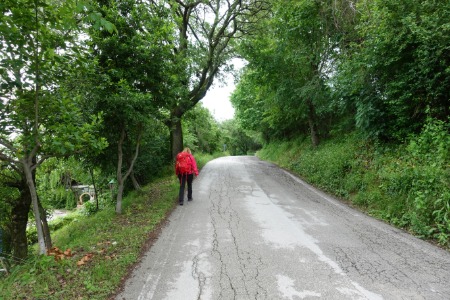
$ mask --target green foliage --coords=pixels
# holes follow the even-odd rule
[[[36,181],[38,193],[43,204],[53,208],[61,208],[72,209],[76,207],[77,201],[77,195],[71,189],[71,185],[84,184],[90,184],[91,182],[88,171],[83,168],[84,166],[77,160],[73,156],[68,159],[62,159],[52,158],[43,163],[38,170],[36,177]]]
[[[4,298],[9,299],[76,299],[80,298],[99,299],[107,299],[118,287],[122,279],[127,273],[130,266],[136,262],[148,237],[148,233],[155,229],[174,206],[178,188],[177,182],[171,173],[169,178],[158,180],[145,187],[143,193],[133,193],[124,199],[124,214],[118,217],[112,208],[104,210],[92,216],[84,216],[77,214],[73,214],[68,217],[70,222],[63,219],[59,222],[68,222],[62,228],[54,231],[53,235],[54,245],[64,251],[70,248],[73,255],[56,262],[53,256],[41,256],[32,258],[22,266],[14,266],[11,275],[0,280],[0,289]],[[77,262],[89,253],[93,254],[92,259],[82,266],[77,266]]]
[[[412,177],[409,194],[409,203],[408,212],[411,217],[412,230],[419,232],[425,237],[432,237],[444,243],[448,241],[448,237],[450,233],[450,175],[449,171],[450,151],[450,128],[449,123],[447,123],[429,118],[420,135],[412,138],[406,150],[408,154],[403,172],[410,175]]]
[[[230,100],[236,111],[236,116],[242,127],[251,130],[266,133],[266,137],[270,133],[274,133],[273,123],[270,118],[267,118],[268,114],[267,110],[268,110],[267,104],[265,100],[269,93],[268,88],[259,80],[257,72],[250,69],[246,68],[242,75],[241,74],[239,83],[231,96]]]
[[[232,155],[245,155],[254,154],[257,150],[261,148],[260,138],[256,132],[249,130],[244,129],[237,121],[233,120],[229,120],[222,123],[221,125],[223,149],[222,150],[228,151]]]
[[[97,212],[97,208],[95,203],[94,202],[86,201],[83,205],[82,210],[81,208],[80,214],[88,216],[95,214]]]
[[[261,132],[266,140],[285,138],[294,138],[300,134],[310,134],[316,145],[320,137],[326,137],[331,128],[341,117],[340,111],[336,111],[336,104],[331,101],[331,85],[329,79],[334,73],[333,63],[337,54],[342,29],[335,26],[344,26],[337,15],[346,16],[344,4],[328,1],[273,1],[273,17],[260,24],[261,28],[259,34],[245,39],[241,47],[242,54],[249,63],[246,68],[232,99],[237,111],[237,116],[240,121],[254,130]]]
[[[380,144],[372,144],[355,135],[336,137],[324,143],[317,148],[312,148],[309,142],[303,140],[275,142],[265,146],[258,154],[262,158],[270,160],[297,173],[311,183],[335,195],[352,202],[375,216],[386,220],[397,226],[408,229],[421,237],[435,240],[445,246],[449,246],[450,224],[450,174],[449,170],[450,160],[450,145],[449,124],[435,119],[429,119],[420,134],[411,136],[406,144],[389,146]]]
[[[353,136],[347,136],[325,142],[317,148],[312,147],[310,141],[303,139],[288,141],[280,141],[274,142],[264,147],[258,154],[261,158],[277,162],[280,166],[287,168],[304,177],[310,182],[316,186],[330,192],[336,193],[338,196],[345,197],[359,188],[359,183],[355,181],[355,177],[348,181],[348,177],[353,170],[355,155],[355,150],[358,144],[357,138]]]
[[[103,193],[99,195],[95,201],[84,201],[81,207],[79,205],[77,208],[77,213],[78,213],[83,216],[91,216],[95,214],[101,212],[99,211],[109,210],[114,207],[115,203],[114,193],[113,195],[110,190],[109,192]],[[95,202],[98,201],[98,210],[97,207],[97,202]]]
[[[100,155],[89,155],[86,159],[93,167],[100,168],[103,174],[118,174],[118,171],[124,174],[131,166],[133,157],[138,149],[139,155],[133,168],[133,176],[142,184],[148,183],[168,161],[167,151],[169,147],[167,128],[160,122],[162,108],[171,90],[171,69],[174,65],[167,62],[171,54],[170,44],[172,29],[172,24],[163,15],[168,12],[161,8],[150,9],[149,5],[136,1],[127,1],[119,3],[112,1],[103,1],[98,4],[98,9],[108,19],[114,20],[117,32],[113,34],[91,30],[88,43],[91,50],[89,68],[70,81],[70,85],[77,86],[81,83],[83,88],[76,90],[78,96],[84,98],[83,107],[85,111],[101,112],[104,116],[104,125],[101,129],[101,134],[108,140],[109,146]],[[124,139],[118,150],[122,132]],[[119,151],[124,156],[119,158]],[[119,163],[123,166],[117,170]]]
[[[48,157],[73,154],[88,150],[94,153],[102,150],[106,145],[106,141],[97,135],[96,131],[101,121],[101,114],[92,115],[81,110],[77,98],[72,98],[63,85],[64,78],[70,76],[70,72],[82,63],[78,56],[83,51],[78,42],[80,24],[76,22],[75,1],[7,1],[2,2],[0,9],[2,13],[2,22],[0,22],[0,42],[2,46],[0,54],[0,84],[1,88],[0,101],[0,158],[19,173],[19,177],[29,176]],[[35,183],[31,180],[27,181],[32,201],[36,204],[38,198],[35,191]],[[43,235],[39,234],[41,254],[45,251],[44,246]],[[21,214],[28,214],[27,209],[22,209]],[[36,220],[39,214],[35,211]]]
[[[346,104],[356,110],[355,120],[358,127],[368,136],[391,140],[401,141],[412,133],[417,133],[426,121],[427,107],[431,107],[428,113],[441,120],[445,120],[449,113],[448,103],[450,81],[448,47],[450,34],[450,3],[443,1],[376,0],[369,3],[360,3],[359,8],[362,15],[356,27],[359,36],[345,54],[338,58],[339,63],[335,84],[336,89]]]
[[[241,45],[240,52],[249,63],[232,99],[237,111],[237,116],[242,123],[264,134],[265,140],[294,137],[309,134],[306,128],[316,121],[318,133],[323,139],[331,132],[351,132],[355,127],[367,137],[388,141],[401,142],[411,134],[419,132],[426,120],[427,114],[444,122],[450,113],[448,104],[450,81],[448,48],[449,42],[450,4],[445,1],[376,0],[369,3],[359,2],[356,8],[347,1],[274,1],[271,17],[260,23],[260,33],[244,39]]]
[[[183,133],[184,145],[189,147],[194,151],[212,154],[213,153],[220,150],[220,133],[218,124],[209,111],[199,103],[195,107],[185,114],[183,121]]]
[[[5,187],[0,180],[0,229],[1,233],[0,242],[0,254],[11,253],[10,244],[10,238],[11,234],[9,228],[9,224],[10,220],[9,216],[11,215],[11,202],[15,200],[19,197],[18,190]]]
[[[76,221],[78,216],[76,212],[71,212],[73,213],[70,213],[66,216],[62,218],[57,218],[48,222],[49,228],[51,232],[54,232],[70,224],[74,221]],[[27,237],[28,245],[32,246],[36,244],[38,240],[36,227],[34,226],[29,226],[26,233]],[[51,215],[51,212],[48,214]]]
[[[145,185],[147,184],[160,175],[162,170],[171,162],[170,151],[169,153],[170,145],[169,136],[167,127],[161,123],[155,123],[149,126],[144,135],[141,145],[140,154],[133,170],[136,178],[140,184]]]
[[[17,227],[24,226],[26,221],[22,221],[27,217],[18,216],[21,212],[28,215],[27,205],[28,195],[23,190],[24,186],[26,189],[26,184],[22,179],[17,169],[13,168],[6,162],[0,162],[0,230],[2,230],[3,236],[3,256],[15,255],[15,259],[22,259],[25,254],[26,256],[26,251],[21,252],[18,248],[19,243],[26,239],[24,231],[20,233],[15,231]],[[15,237],[14,241],[17,243],[13,244],[13,237]]]
[[[448,243],[450,206],[449,189],[450,175],[448,171],[450,147],[448,123],[429,118],[421,133],[410,138],[407,145],[398,147],[395,151],[391,150],[386,151],[378,161],[377,174],[379,183],[379,189],[383,197],[379,200],[380,204],[375,213],[397,225],[408,228],[422,237],[434,239],[444,245]]]

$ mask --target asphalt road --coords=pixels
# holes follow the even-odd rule
[[[450,299],[450,253],[352,209],[275,166],[253,157],[224,157],[212,161],[205,166],[194,184],[194,201],[177,207],[160,236],[126,283],[123,292],[117,296],[116,300],[129,299],[205,299],[391,299]]]

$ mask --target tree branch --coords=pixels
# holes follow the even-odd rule
[[[2,145],[8,149],[13,152],[16,152],[17,150],[16,148],[5,139],[1,137],[0,138],[0,145]]]
[[[131,162],[128,170],[124,176],[124,178],[127,178],[130,174],[133,169],[136,160],[137,160],[139,152],[141,140],[143,133],[142,123],[139,126],[139,132],[138,137],[136,142],[135,153],[133,158]]]
[[[45,156],[44,156],[41,158],[39,160],[35,165],[31,167],[31,170],[33,170],[40,166],[44,161],[53,156],[47,155]]]
[[[15,160],[12,158],[3,153],[2,149],[1,151],[0,149],[0,160],[2,160],[10,163],[14,165],[19,164],[20,164],[20,161],[16,160]]]

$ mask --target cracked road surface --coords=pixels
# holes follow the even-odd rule
[[[208,163],[194,182],[194,200],[176,208],[157,240],[128,279],[117,300],[128,299],[205,299],[376,299],[450,299],[450,253],[352,209],[275,166],[250,156],[219,158]]]

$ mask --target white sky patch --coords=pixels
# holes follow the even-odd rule
[[[209,89],[205,97],[201,101],[204,107],[208,109],[216,120],[220,122],[234,118],[234,113],[235,111],[231,104],[230,99],[231,95],[235,88],[235,86],[232,78],[227,80],[227,85],[222,87],[217,85]]]
[[[235,77],[230,73],[224,74],[224,78],[221,83],[216,77],[214,83],[208,91],[205,96],[201,101],[204,107],[208,109],[216,120],[220,122],[234,118],[235,110],[230,102],[230,98],[236,87],[235,82]],[[236,72],[238,72],[245,66],[246,62],[244,60],[237,58],[233,58],[229,63],[233,65]]]

